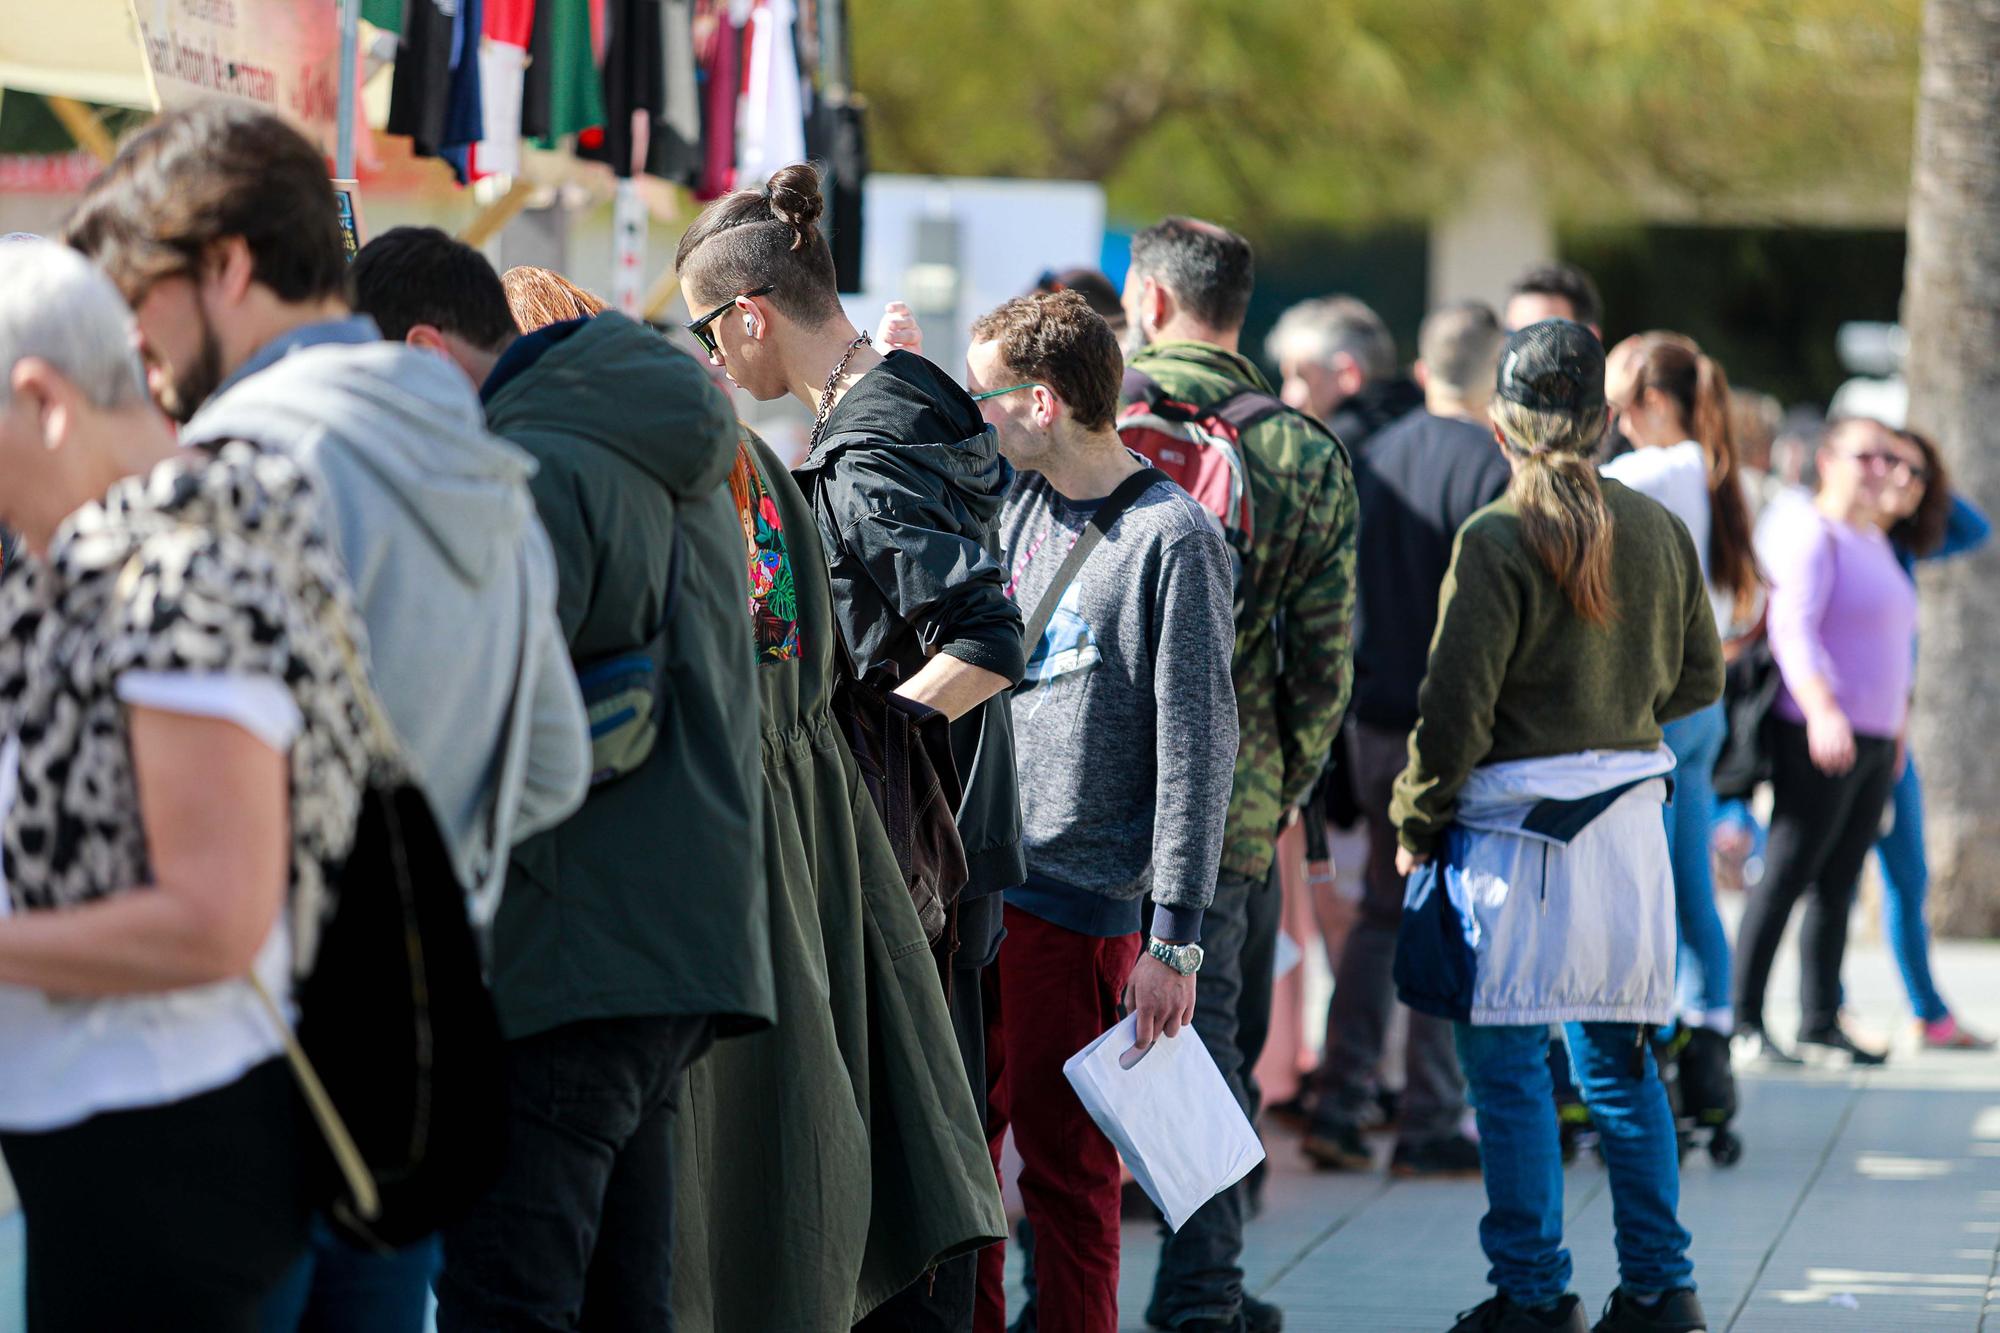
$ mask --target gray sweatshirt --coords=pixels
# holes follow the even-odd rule
[[[1030,912],[1084,933],[1111,934],[1138,927],[1138,899],[1149,893],[1155,905],[1153,933],[1172,940],[1193,940],[1215,887],[1239,738],[1231,669],[1234,640],[1231,563],[1216,521],[1177,486],[1161,482],[1150,489],[1112,526],[1064,593],[1041,643],[1027,646],[1030,662],[1013,702],[1029,884],[1008,897]],[[1096,506],[1067,502],[1037,473],[1022,473],[1002,512],[1000,531],[1011,595],[1030,618]]]
[[[477,395],[456,366],[400,344],[380,342],[371,322],[356,319],[308,326],[264,349],[204,405],[181,436],[186,445],[239,437],[290,452],[313,471],[329,510],[327,526],[343,558],[368,635],[371,678],[416,770],[482,925],[495,908],[510,846],[561,821],[579,806],[588,787],[589,727],[556,613],[554,558],[526,487],[535,465],[525,453],[488,433]]]

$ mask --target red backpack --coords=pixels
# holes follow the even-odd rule
[[[1240,440],[1245,432],[1268,418],[1291,410],[1275,396],[1246,388],[1206,408],[1171,399],[1157,382],[1140,370],[1127,370],[1122,390],[1128,403],[1115,422],[1123,444],[1149,460],[1220,521],[1239,576],[1255,537],[1254,515],[1248,471]]]

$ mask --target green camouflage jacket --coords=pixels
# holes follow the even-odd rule
[[[1286,812],[1306,799],[1328,759],[1349,697],[1352,675],[1358,503],[1350,459],[1332,436],[1289,411],[1253,426],[1241,439],[1250,480],[1254,533],[1243,571],[1234,663],[1240,742],[1221,869],[1260,882],[1270,873],[1277,831]],[[1204,408],[1248,387],[1270,393],[1270,384],[1250,360],[1212,345],[1185,341],[1150,345],[1129,362],[1174,399]]]

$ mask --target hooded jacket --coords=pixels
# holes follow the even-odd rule
[[[1025,669],[1020,611],[1005,594],[995,528],[1014,475],[971,397],[938,367],[919,356],[896,350],[848,391],[828,417],[823,438],[796,473],[812,502],[831,575],[836,625],[863,675],[888,662],[907,680],[941,652],[1019,683]],[[970,899],[1020,884],[1025,876],[1011,715],[1005,691],[951,724],[952,747],[965,795],[957,818],[971,873],[962,897]]]
[[[505,1033],[517,1039],[576,1021],[643,1016],[714,1016],[722,1036],[767,1025],[775,1008],[762,837],[760,734],[743,531],[726,481],[737,456],[737,427],[728,403],[694,362],[649,330],[616,313],[539,330],[517,341],[495,367],[484,390],[491,427],[538,461],[531,491],[556,555],[558,615],[571,657],[583,663],[643,646],[665,627],[667,702],[652,753],[633,773],[594,788],[573,819],[517,848],[494,931],[493,986]],[[675,602],[667,607],[677,525],[684,563]]]
[[[511,844],[560,821],[582,801],[589,772],[588,722],[555,618],[555,566],[528,492],[533,460],[486,432],[477,398],[457,368],[437,357],[379,340],[372,322],[352,320],[302,329],[248,365],[199,411],[181,437],[190,446],[238,438],[290,453],[318,480],[332,534],[369,634],[372,683],[405,745],[481,922],[490,919]]]
[[[1352,676],[1358,506],[1352,467],[1342,444],[1301,414],[1286,410],[1256,424],[1240,437],[1250,486],[1255,531],[1240,579],[1241,610],[1237,618],[1234,669],[1240,738],[1221,871],[1262,883],[1273,865],[1277,832],[1286,812],[1306,799],[1325,765],[1348,700]],[[1206,343],[1174,341],[1149,345],[1129,362],[1177,401],[1207,408],[1246,388],[1272,392],[1260,370],[1240,355]]]

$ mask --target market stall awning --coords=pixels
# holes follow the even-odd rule
[[[58,2],[10,4],[0,30],[0,87],[70,98],[97,104],[149,108],[153,105],[144,59],[128,0],[62,0]]]

